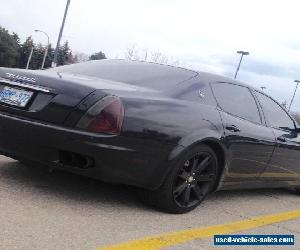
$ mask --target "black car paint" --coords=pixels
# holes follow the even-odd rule
[[[276,147],[274,153],[274,155],[271,160],[265,172],[264,171],[265,178],[281,180],[299,180],[300,174],[300,168],[299,164],[300,160],[300,153],[299,155],[300,147],[300,140],[299,136],[289,133],[285,131],[276,129],[274,127],[273,131],[277,140]]]
[[[222,169],[218,189],[224,189],[246,187],[276,187],[300,184],[299,150],[300,142],[298,135],[293,136],[291,132],[277,131],[267,126],[262,115],[263,124],[255,124],[229,114],[220,109],[213,95],[211,84],[218,82],[228,82],[247,86],[237,81],[223,77],[206,73],[195,73],[193,77],[177,84],[173,88],[161,91],[120,82],[115,82],[88,76],[79,76],[51,71],[35,71],[0,68],[0,78],[6,78],[6,72],[36,79],[37,84],[49,89],[48,100],[41,92],[36,92],[37,99],[24,110],[5,105],[0,105],[0,152],[19,160],[28,159],[50,166],[109,182],[129,184],[153,190],[159,187],[163,182],[170,169],[183,153],[199,143],[204,143],[210,146],[217,152],[219,163]],[[108,94],[119,96],[125,108],[125,114],[121,136],[91,133],[75,129],[75,125],[84,113],[97,101]],[[95,160],[95,168],[81,169],[59,164],[59,151],[69,151],[89,156]],[[280,136],[286,137],[286,141],[277,141]],[[238,126],[238,131],[229,127],[233,125]]]
[[[225,129],[225,135],[224,142],[230,153],[230,162],[228,163],[230,167],[227,172],[229,178],[233,181],[239,181],[241,178],[245,180],[252,180],[258,178],[261,173],[263,173],[272,155],[275,144],[275,138],[273,132],[268,128],[262,125],[249,122],[241,118],[235,117],[224,112],[220,112],[221,114]],[[229,128],[233,125],[237,126],[235,130]]]

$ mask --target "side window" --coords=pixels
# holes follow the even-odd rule
[[[279,128],[294,128],[294,123],[285,110],[278,104],[270,98],[265,95],[255,91],[255,93],[262,107],[265,118],[268,125],[272,127]]]
[[[245,119],[255,123],[261,123],[261,120],[256,102],[249,89],[246,87],[228,83],[213,83],[212,86],[214,94],[220,107],[225,111],[229,113]]]

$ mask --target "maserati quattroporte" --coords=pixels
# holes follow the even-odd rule
[[[300,186],[300,129],[289,113],[265,93],[235,80],[216,75],[175,67],[144,62],[120,60],[100,60],[59,67],[50,70],[40,71],[0,68],[0,153],[23,162],[33,162],[45,167],[56,168],[113,183],[132,185],[145,190],[148,201],[165,211],[175,213],[184,213],[198,206],[209,193],[221,189],[276,187],[291,187],[297,190]]]

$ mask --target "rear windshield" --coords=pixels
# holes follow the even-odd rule
[[[50,69],[52,71],[56,71],[60,73],[67,73],[90,76],[115,81],[133,84],[138,86],[162,90],[171,88],[175,85],[197,75],[197,73],[193,71],[176,67],[143,62],[120,60],[100,60],[98,61],[92,61],[64,66]]]

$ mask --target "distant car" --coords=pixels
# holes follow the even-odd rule
[[[40,71],[0,68],[0,149],[3,154],[24,162],[33,162],[114,183],[127,184],[143,188],[148,193],[144,196],[151,203],[167,212],[178,213],[188,212],[198,206],[210,192],[222,189],[277,187],[291,187],[300,189],[300,146],[299,129],[293,119],[278,103],[261,91],[229,78],[175,67],[143,62],[119,60],[100,60],[59,67],[44,71]]]

